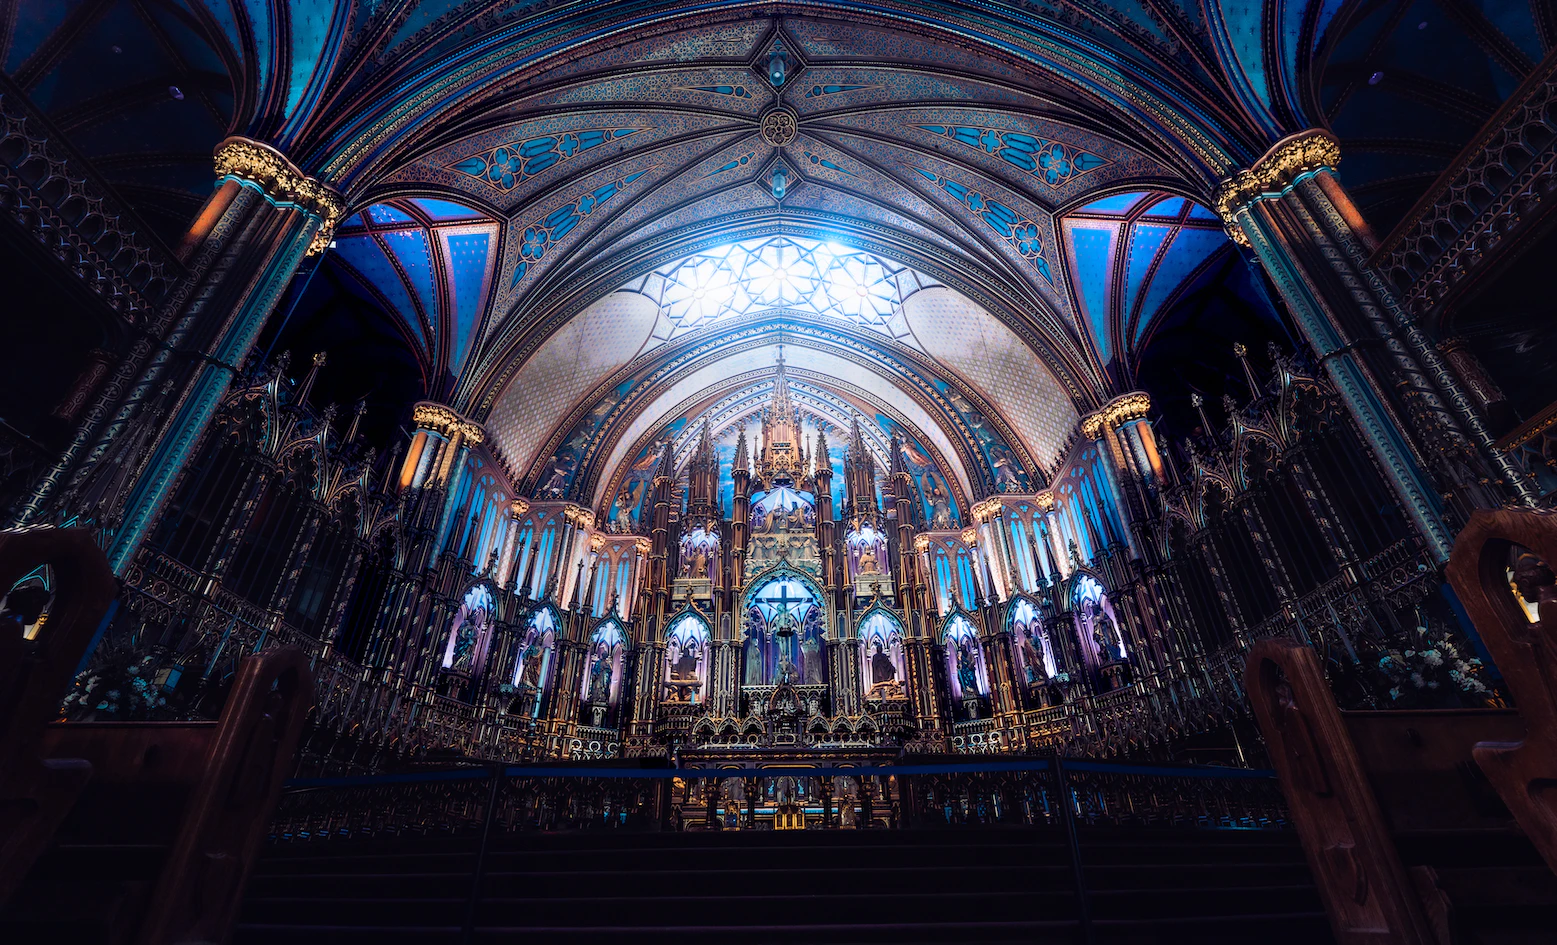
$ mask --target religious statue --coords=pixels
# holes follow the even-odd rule
[[[975,697],[979,694],[975,661],[975,655],[971,645],[964,640],[957,652],[957,673],[959,685],[964,699]]]
[[[808,684],[821,684],[823,676],[820,641],[808,632],[800,642],[802,679]]]
[[[1100,662],[1105,663],[1123,661],[1123,654],[1118,642],[1117,634],[1114,623],[1107,613],[1099,609],[1092,623],[1093,634]]]
[[[522,658],[521,684],[537,691],[540,687],[540,679],[544,652],[538,641],[532,641],[526,649]]]
[[[881,574],[880,568],[873,541],[865,545],[860,552],[857,565],[857,574]]]
[[[891,658],[884,651],[881,643],[877,641],[870,659],[872,689],[892,683],[896,677],[896,667]]]
[[[748,635],[746,643],[745,664],[745,685],[761,685],[764,681],[764,661],[760,623],[748,624]]]
[[[481,620],[484,615],[483,611],[477,610],[466,617],[456,630],[452,659],[450,663],[451,668],[458,670],[468,669],[476,642]]]
[[[785,655],[780,660],[777,670],[776,679],[777,684],[795,684],[799,682],[799,668]]]
[[[613,672],[609,654],[602,645],[600,654],[591,669],[591,677],[589,689],[589,701],[598,705],[605,705],[609,703]]]
[[[1047,681],[1047,673],[1038,647],[1035,643],[1035,636],[1029,627],[1022,625],[1019,629],[1020,645],[1027,684],[1031,686]]]
[[[932,528],[950,528],[952,524],[948,497],[945,491],[934,477],[928,474],[924,477],[931,483],[927,495],[932,510],[931,523]]]
[[[681,651],[672,664],[671,671],[671,680],[676,681],[697,681],[698,652],[696,648],[689,646]]]
[[[695,579],[708,577],[708,556],[705,550],[700,546],[694,555],[692,563],[691,576]]]

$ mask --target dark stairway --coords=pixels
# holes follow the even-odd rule
[[[989,828],[954,830],[523,834],[496,841],[488,856],[472,942],[635,943],[961,943],[1083,943],[1072,864],[1061,831]],[[1096,943],[1325,943],[1331,938],[1295,836],[1285,831],[1083,830],[1080,839]],[[258,863],[234,939],[236,945],[458,943],[469,904],[476,841],[458,838],[402,838],[275,846]]]

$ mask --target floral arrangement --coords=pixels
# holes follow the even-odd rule
[[[1410,641],[1411,648],[1386,650],[1379,655],[1378,668],[1391,684],[1388,693],[1395,706],[1401,708],[1444,708],[1487,705],[1496,699],[1496,693],[1482,680],[1483,662],[1475,657],[1466,658],[1445,632],[1418,625]]]
[[[61,710],[63,715],[74,720],[109,720],[120,721],[150,718],[158,708],[166,707],[166,700],[152,678],[156,668],[156,656],[147,655],[122,667],[108,666],[83,672],[76,677],[73,690],[64,698]]]

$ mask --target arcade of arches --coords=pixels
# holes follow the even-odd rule
[[[158,689],[127,717],[212,717],[243,654],[289,642],[307,651],[320,684],[303,751],[310,772],[372,773],[441,754],[506,761],[647,756],[870,758],[911,752],[1021,752],[1252,763],[1260,750],[1241,686],[1243,653],[1257,639],[1286,634],[1313,643],[1342,702],[1352,707],[1481,705],[1497,686],[1442,579],[1453,538],[1475,508],[1551,504],[1554,336],[1540,284],[1554,153],[1552,18],[1529,5],[1338,3],[880,1],[532,3],[113,1],[9,4],[0,16],[0,198],[12,308],[0,332],[13,363],[0,384],[0,505],[9,524],[90,526],[122,581],[121,604],[92,658],[98,675],[137,667]],[[1404,654],[1460,654],[1430,667]]]

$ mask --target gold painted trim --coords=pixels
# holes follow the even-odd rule
[[[320,219],[321,223],[307,250],[309,256],[318,255],[328,247],[346,206],[345,198],[332,188],[305,174],[280,152],[271,146],[250,139],[234,136],[222,141],[214,151],[215,174],[220,178],[233,177],[253,184],[274,201],[291,204]]]
[[[1250,245],[1237,220],[1238,214],[1262,198],[1281,195],[1301,175],[1324,168],[1334,168],[1342,160],[1338,142],[1329,132],[1319,129],[1311,129],[1287,137],[1277,142],[1251,167],[1222,181],[1214,198],[1214,208],[1231,237],[1242,246]]]
[[[429,429],[451,438],[457,431],[473,445],[480,444],[485,441],[485,432],[482,426],[463,417],[452,409],[444,405],[428,402],[422,402],[413,406],[413,420],[418,428]]]

